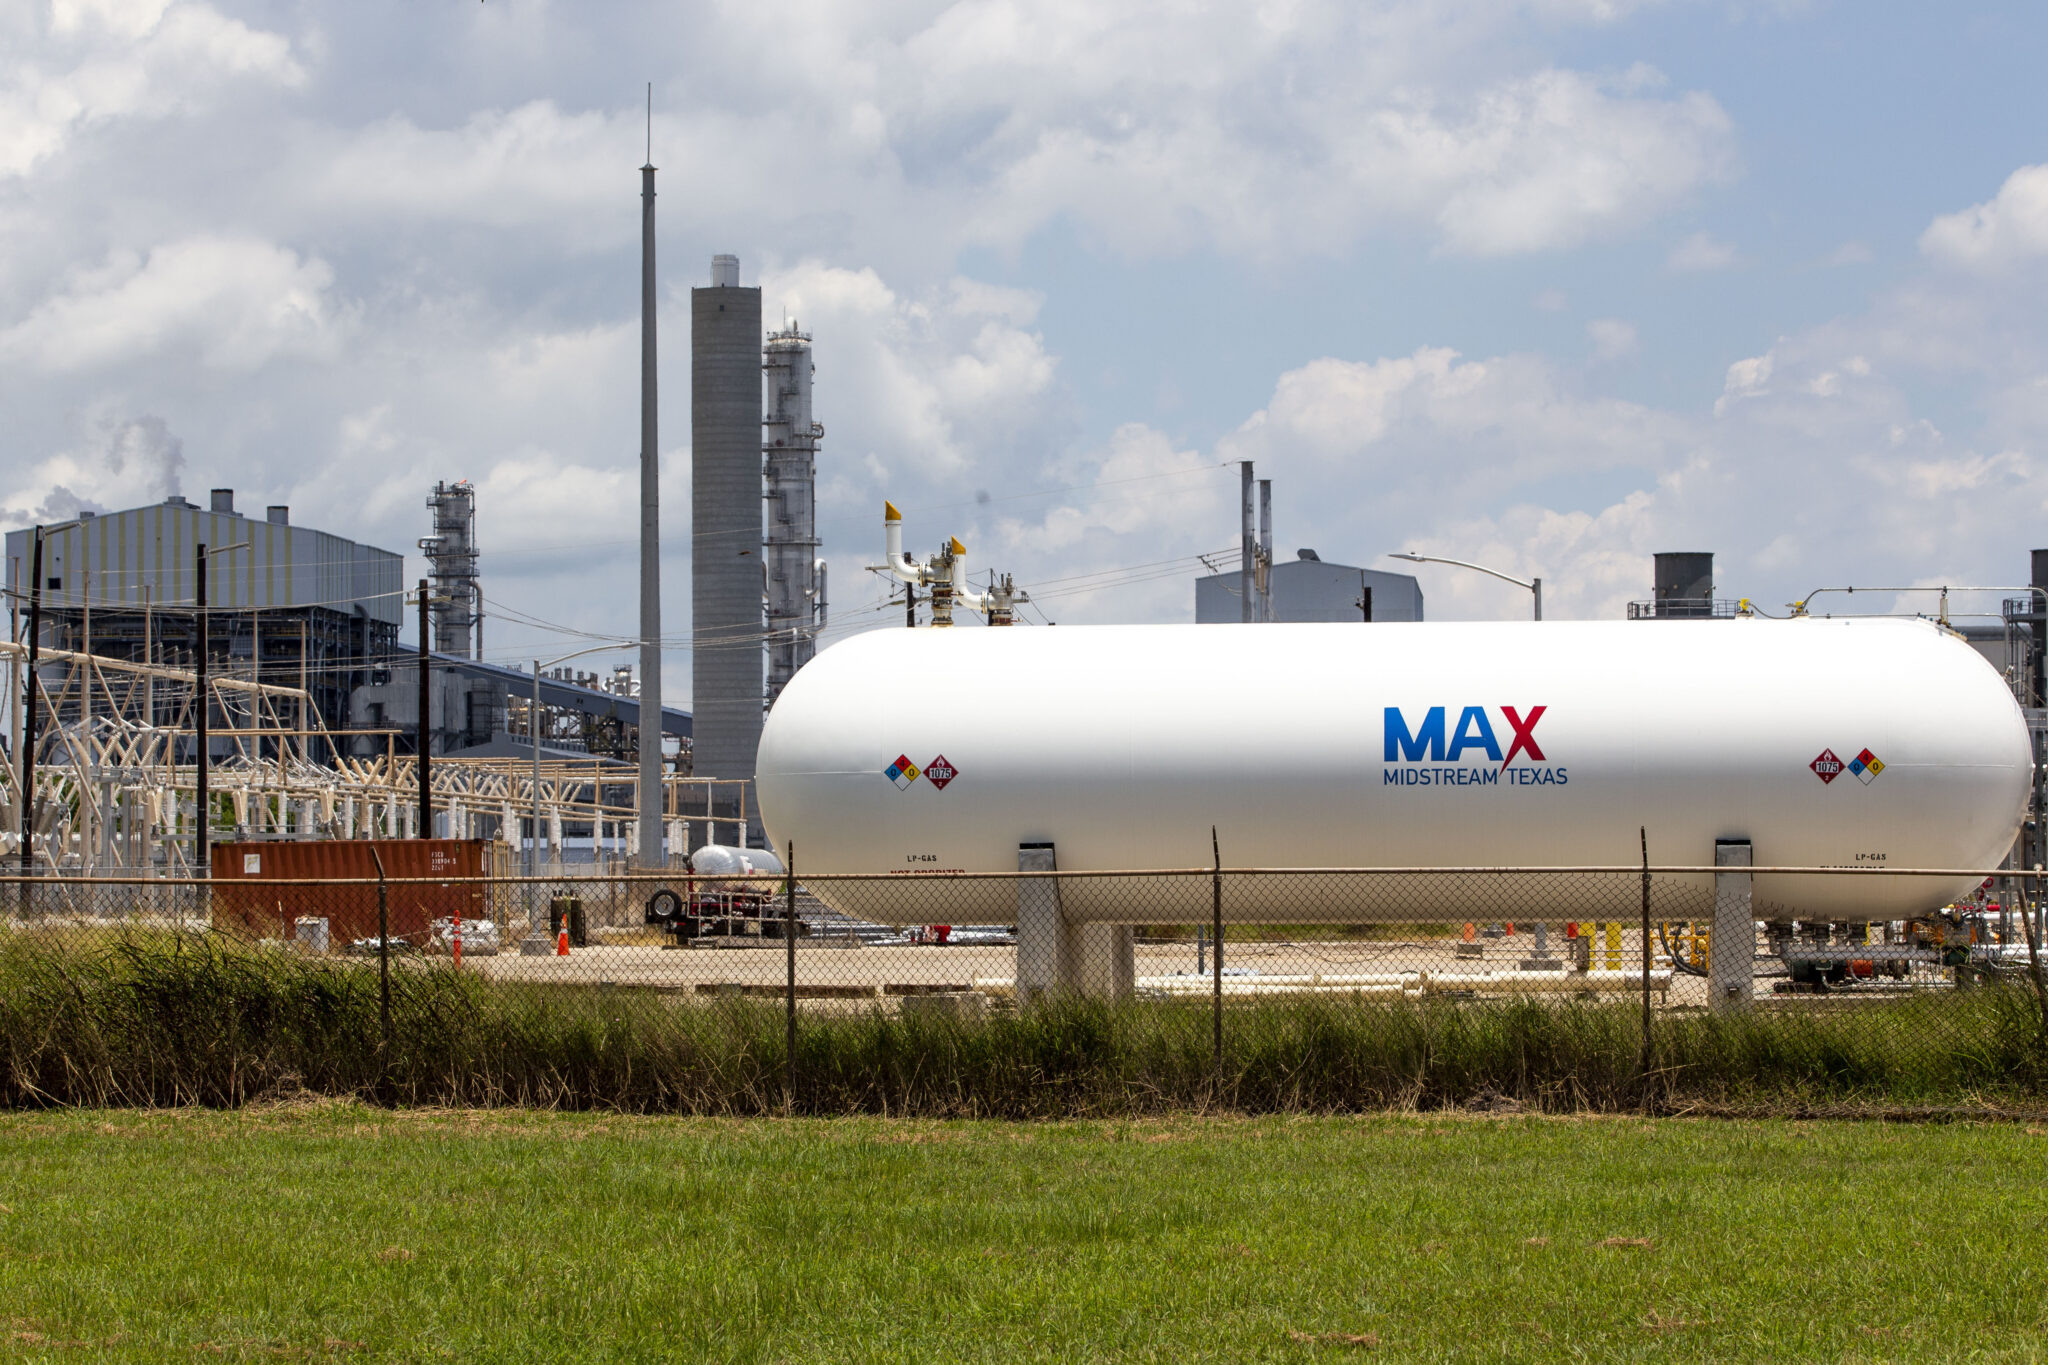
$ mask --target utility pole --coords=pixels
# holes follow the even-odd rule
[[[915,585],[906,583],[906,626],[912,628],[916,627],[916,602]]]
[[[196,806],[195,859],[193,876],[210,877],[210,800],[208,762],[208,730],[209,696],[207,665],[209,644],[208,601],[208,548],[202,543],[195,545],[195,613],[197,644],[195,656]]]
[[[418,722],[416,730],[418,785],[418,838],[432,838],[432,811],[429,764],[431,742],[430,715],[430,653],[428,643],[429,611],[429,588],[427,578],[421,578],[418,584],[418,627],[419,633],[418,662]]]
[[[37,740],[38,708],[38,679],[41,598],[43,585],[43,530],[37,525],[34,533],[31,589],[28,622],[28,659],[23,736],[18,763],[22,812],[21,867],[24,877],[33,873],[34,791],[34,759]]]
[[[309,736],[307,732],[308,711],[307,706],[308,672],[307,662],[308,632],[308,623],[302,618],[299,622],[299,689],[301,694],[296,703],[296,727],[299,731],[300,758],[302,763],[309,761]]]

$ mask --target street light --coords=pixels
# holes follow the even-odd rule
[[[563,655],[544,663],[537,658],[533,662],[534,672],[532,706],[529,717],[529,729],[532,742],[532,769],[531,800],[532,836],[527,849],[527,876],[535,876],[538,872],[538,851],[541,810],[540,787],[540,690],[542,669],[591,654],[633,647],[633,642],[623,641],[593,646]],[[646,744],[646,718],[643,713],[640,722],[640,743]],[[660,723],[657,717],[654,743],[660,744]],[[641,802],[646,801],[646,793],[641,793]]]
[[[1534,620],[1542,621],[1542,580],[1539,576],[1526,581],[1484,566],[1454,559],[1422,555],[1409,552],[1390,552],[1389,557],[1417,563],[1438,563],[1471,569],[1532,591],[1534,602]]]

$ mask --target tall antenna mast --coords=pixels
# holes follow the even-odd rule
[[[659,532],[659,457],[657,408],[656,333],[655,168],[651,161],[651,81],[648,86],[648,162],[642,167],[643,199],[642,359],[641,391],[640,680],[638,742],[638,862],[641,867],[658,868],[666,865],[663,846],[664,807]]]

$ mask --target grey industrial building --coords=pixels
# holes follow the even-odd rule
[[[1274,564],[1267,570],[1273,622],[1358,622],[1423,621],[1424,599],[1418,581],[1410,575],[1364,569],[1322,560],[1313,550],[1303,549],[1293,561]],[[1196,623],[1237,623],[1243,619],[1239,572],[1234,571],[1200,577],[1196,581]]]
[[[91,653],[122,660],[189,667],[196,647],[195,550],[201,544],[214,551],[209,586],[209,666],[224,673],[295,687],[303,673],[315,704],[330,723],[347,715],[351,690],[369,681],[395,648],[403,608],[402,555],[292,523],[286,505],[270,506],[261,521],[236,512],[232,489],[215,489],[207,509],[174,494],[159,504],[79,518],[43,528],[42,643],[57,648],[84,650],[89,619]],[[6,535],[6,583],[17,614],[26,608],[35,532],[21,529]],[[168,723],[178,700],[164,694],[155,722]]]

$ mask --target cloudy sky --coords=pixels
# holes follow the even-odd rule
[[[1545,577],[1548,615],[1612,618],[1648,592],[1653,551],[1714,550],[1720,591],[1775,609],[1823,584],[2013,584],[2048,533],[2048,99],[2039,77],[2048,17],[2039,5],[1821,0],[1123,0],[802,0],[658,5],[526,0],[295,3],[228,0],[0,0],[0,511],[9,527],[233,485],[243,509],[286,501],[298,522],[411,552],[434,479],[476,481],[492,658],[516,659],[634,626],[639,199],[648,81],[660,186],[669,677],[687,681],[688,297],[716,251],[736,252],[772,323],[793,316],[816,336],[822,518],[839,632],[896,623],[873,576],[884,496],[904,507],[914,547],[959,534],[976,568],[1012,571],[1056,622],[1191,620],[1196,554],[1235,554],[1235,459],[1274,479],[1277,545],[1361,565],[1408,547]],[[1459,570],[1421,571],[1433,619],[1519,616],[1526,595]]]

